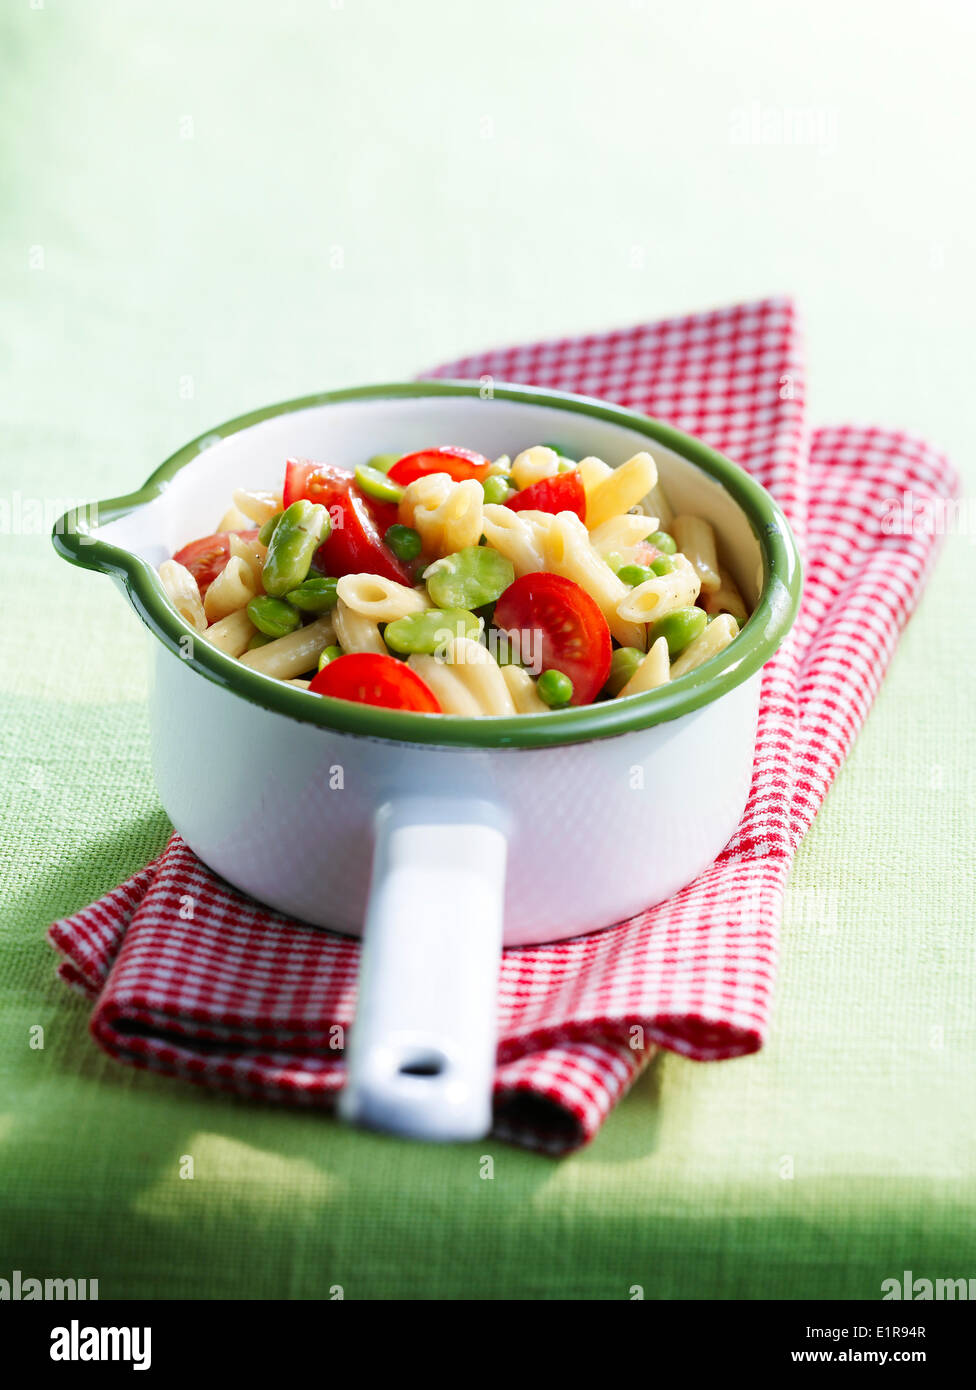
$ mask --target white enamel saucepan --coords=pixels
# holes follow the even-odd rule
[[[184,448],[160,467],[140,491],[63,517],[53,539],[65,559],[113,576],[153,635],[152,756],[160,797],[176,829],[200,858],[232,884],[283,913],[364,939],[358,1003],[340,1112],[351,1121],[425,1139],[471,1139],[489,1131],[496,1044],[496,995],[500,948],[561,939],[605,927],[673,894],[707,867],[731,837],[745,804],[753,763],[760,671],[791,626],[800,593],[798,556],[788,525],[770,496],[735,465],[702,444],[656,421],[593,400],[528,388],[495,386],[486,400],[477,384],[432,382],[344,390],[279,405],[230,422]],[[719,538],[723,557],[753,613],[739,637],[719,656],[663,688],[621,700],[529,716],[470,718],[391,711],[312,695],[246,668],[190,634],[165,597],[155,567],[190,539],[210,533],[235,487],[277,488],[289,455],[352,467],[375,454],[459,443],[492,457],[544,441],[553,440],[572,458],[595,454],[615,465],[649,448],[672,507],[707,518]]]

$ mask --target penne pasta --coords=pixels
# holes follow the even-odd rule
[[[256,539],[247,541],[239,535],[231,534],[229,538],[230,554],[241,560],[249,569],[252,583],[257,594],[265,592],[262,578],[264,562],[267,555],[267,548]]]
[[[431,656],[418,654],[410,657],[408,663],[428,685],[446,713],[467,713],[487,715],[516,714],[516,707],[501,669],[486,648],[472,639],[461,637],[446,642],[442,655]]]
[[[706,595],[704,601],[705,612],[713,616],[724,612],[732,615],[740,626],[747,620],[748,613],[740,593],[728,571],[719,567],[720,585],[718,589]]]
[[[322,650],[335,642],[335,628],[331,616],[325,616],[304,627],[243,654],[240,659],[242,664],[263,674],[285,680],[301,676],[315,667]]]
[[[554,450],[545,446],[536,446],[518,454],[511,467],[511,475],[518,490],[522,490],[548,477],[556,475],[558,471],[558,456]]]
[[[672,572],[646,581],[630,590],[618,605],[617,612],[622,618],[635,622],[653,622],[675,610],[693,605],[700,591],[700,579],[687,561],[685,566],[678,563]],[[675,555],[674,560],[679,561],[680,557]]]
[[[659,480],[642,501],[642,510],[649,514],[657,515],[659,527],[668,532],[673,519],[674,513],[668,502]]]
[[[338,580],[337,589],[338,598],[350,612],[368,618],[375,623],[391,622],[410,614],[422,611],[432,606],[425,590],[421,592],[414,588],[405,586],[378,575],[367,573],[344,575]]]
[[[215,647],[233,657],[239,657],[246,651],[248,644],[258,630],[249,619],[246,609],[240,609],[208,627],[203,635]]]
[[[584,488],[586,499],[587,511],[589,511],[591,500],[595,495],[597,490],[610,476],[613,470],[602,460],[594,456],[585,456],[577,465],[579,476]]]
[[[208,588],[204,601],[204,609],[208,623],[213,623],[246,606],[256,594],[257,590],[250,566],[237,556],[231,555],[224,568]]]
[[[399,505],[399,520],[402,525],[412,527],[420,534],[424,555],[438,558],[468,546],[477,545],[481,537],[484,494],[481,483],[474,479],[456,482],[443,472],[424,476],[408,484]]]
[[[280,495],[270,492],[239,489],[233,493],[234,506],[248,519],[260,527],[281,509]]]
[[[637,546],[658,528],[658,521],[656,517],[639,514],[626,514],[612,517],[590,532],[590,544],[604,558],[615,553],[627,560],[632,559]]]
[[[708,522],[696,516],[682,514],[674,517],[671,527],[671,532],[679,551],[690,563],[699,577],[702,593],[716,592],[721,585],[714,532]]]
[[[377,621],[353,610],[340,598],[332,614],[336,637],[344,653],[371,652],[378,654],[386,654],[387,650]]]
[[[516,712],[520,714],[545,713],[549,708],[538,694],[535,679],[522,667],[512,664],[501,668],[501,673],[513,701]]]
[[[739,628],[734,618],[728,614],[721,614],[708,623],[704,631],[688,645],[671,666],[671,677],[675,679],[698,667],[727,647],[738,634]]]
[[[578,584],[590,594],[602,611],[614,638],[623,645],[635,647],[642,651],[646,648],[645,618],[633,618],[621,610],[629,595],[637,591],[630,591],[592,547],[585,526],[574,513],[564,512],[553,518],[546,537],[545,568]]]
[[[648,452],[640,452],[619,466],[587,493],[586,502],[586,525],[591,530],[600,526],[611,518],[627,512],[638,503],[655,485],[657,478],[656,464]]]
[[[207,617],[196,579],[185,567],[174,560],[166,560],[159,567],[159,574],[165,592],[171,603],[181,617],[200,634],[207,629]]]
[[[483,531],[490,546],[512,562],[517,577],[545,568],[545,537],[555,518],[550,514],[532,511],[517,512],[499,504],[486,504],[483,508],[482,523]]]
[[[669,682],[670,676],[670,664],[667,639],[661,636],[654,642],[630,679],[618,693],[617,698],[628,696],[657,688]]]
[[[250,525],[250,519],[240,512],[236,506],[232,505],[223,515],[216,528],[217,533],[237,532],[249,529]]]
[[[443,713],[475,717],[483,713],[474,695],[462,682],[456,669],[433,655],[415,654],[409,657],[407,664],[425,683],[437,700]]]

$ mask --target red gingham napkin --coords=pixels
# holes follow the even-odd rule
[[[744,1055],[762,1046],[768,1024],[783,892],[793,855],[865,718],[898,638],[917,601],[935,553],[937,537],[891,523],[893,501],[951,498],[957,482],[948,461],[918,438],[872,427],[834,427],[806,433],[802,360],[795,311],[788,300],[773,299],[614,332],[487,353],[437,369],[436,376],[530,383],[605,398],[658,416],[713,444],[752,472],[781,502],[805,551],[805,598],[792,635],[765,669],[753,785],[741,826],[714,866],[671,901],[600,933],[554,945],[505,952],[499,987],[500,1042],[495,1087],[496,1135],[553,1154],[588,1142],[658,1046],[704,1061]],[[257,1098],[326,1105],[343,1083],[342,1041],[353,1017],[359,944],[272,914],[219,880],[175,836],[158,860],[93,905],[51,926],[49,938],[62,957],[59,973],[97,1002],[90,1025],[95,1039],[117,1059]]]

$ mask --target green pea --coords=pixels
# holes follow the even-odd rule
[[[263,526],[259,529],[258,538],[259,542],[264,546],[268,546],[272,536],[284,512],[277,512],[265,522]]]
[[[481,626],[478,618],[466,609],[432,609],[409,615],[391,622],[386,626],[383,634],[385,642],[394,652],[402,654],[424,653],[431,654],[455,637],[478,638]]]
[[[672,572],[675,570],[675,566],[669,555],[664,554],[655,558],[651,563],[650,567],[654,574],[659,577]]]
[[[425,572],[429,597],[438,608],[472,610],[495,601],[514,581],[514,567],[507,558],[487,547],[470,546],[437,561]]]
[[[670,657],[674,658],[697,637],[701,634],[706,625],[706,613],[695,606],[676,610],[664,616],[652,625],[649,632],[649,646],[662,636],[666,638]]]
[[[368,465],[358,465],[355,470],[356,483],[365,494],[379,501],[390,503],[400,503],[404,494],[404,488],[399,484],[389,479],[385,473]]]
[[[677,549],[677,545],[673,537],[665,531],[659,530],[648,537],[648,541],[659,550],[667,554],[672,555],[676,553]]]
[[[625,563],[624,557],[619,552],[612,552],[605,557],[606,563],[614,573],[618,573]]]
[[[557,472],[561,474],[576,470],[577,466],[577,461],[564,457],[560,457],[557,466]]]
[[[321,653],[318,660],[318,670],[320,671],[332,661],[343,655],[341,647],[337,645],[332,645],[326,647]]]
[[[302,612],[320,614],[331,610],[337,603],[337,579],[330,576],[310,575],[303,583],[285,594],[284,601]]]
[[[618,578],[632,587],[636,587],[654,577],[653,571],[649,568],[635,564],[627,564],[617,571]]]
[[[390,549],[400,560],[408,562],[415,559],[419,556],[422,546],[420,534],[413,528],[397,523],[388,528],[384,536],[385,542]]]
[[[254,650],[265,645],[274,639],[270,636],[258,630],[251,638],[247,646],[248,651]]]
[[[610,671],[605,687],[608,694],[615,697],[629,681],[636,671],[644,656],[643,652],[636,648],[630,647],[621,647],[614,651],[612,657]]]
[[[485,504],[503,504],[514,494],[515,490],[511,485],[511,478],[507,475],[500,474],[487,477],[483,484]]]
[[[301,621],[300,613],[288,604],[277,598],[262,595],[254,598],[247,604],[247,616],[258,630],[270,638],[282,637],[297,629]]]
[[[537,690],[541,699],[552,708],[558,708],[568,705],[573,695],[573,682],[563,673],[554,669],[542,671],[537,682]]]
[[[301,585],[307,576],[316,550],[327,537],[331,529],[329,514],[324,506],[301,499],[292,504],[282,515],[271,538],[263,570],[263,580],[266,593],[274,597],[280,597]]]
[[[396,453],[386,453],[373,456],[368,460],[368,466],[372,469],[385,475],[403,455]]]

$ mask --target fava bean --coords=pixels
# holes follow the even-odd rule
[[[508,475],[499,474],[487,477],[483,484],[485,504],[504,504],[510,497],[514,495],[515,489],[511,487]]]
[[[623,687],[628,683],[643,659],[645,654],[637,648],[631,647],[622,647],[615,650],[612,655],[610,671],[605,687],[606,691],[612,696],[616,696]]]
[[[301,619],[298,611],[282,600],[264,595],[253,598],[247,605],[247,615],[259,632],[270,638],[282,637],[295,630],[300,625]]]
[[[455,637],[478,638],[481,627],[479,619],[470,611],[462,609],[431,609],[408,615],[389,623],[385,628],[383,635],[387,646],[399,654],[432,653]]]
[[[331,610],[337,603],[337,579],[329,576],[310,575],[303,583],[285,594],[284,601],[302,612],[320,614]]]
[[[488,547],[470,546],[437,561],[425,571],[428,593],[432,601],[438,608],[472,610],[495,601],[515,580],[514,568],[510,560]]]
[[[551,708],[558,708],[568,705],[572,698],[573,692],[573,683],[565,674],[554,669],[542,671],[537,682],[537,692],[540,698]]]
[[[330,662],[337,659],[343,655],[342,648],[337,645],[330,645],[323,649],[318,660],[318,670],[320,671]]]
[[[267,520],[259,530],[258,539],[261,544],[265,546],[269,545],[271,538],[284,512],[277,512]]]
[[[676,610],[660,618],[650,627],[648,644],[649,648],[662,636],[666,639],[670,657],[675,658],[692,641],[701,634],[706,625],[707,617],[703,610],[696,607],[689,607]]]
[[[268,595],[279,598],[302,584],[308,574],[315,552],[329,534],[331,527],[328,511],[324,506],[301,499],[292,504],[282,515],[271,538],[263,570],[264,587]]]
[[[403,499],[404,488],[399,484],[389,479],[384,472],[369,465],[357,465],[354,475],[357,485],[367,495],[381,502],[398,503]]]
[[[258,630],[251,638],[248,643],[246,650],[251,651],[265,645],[274,639],[270,636]]]
[[[373,456],[368,460],[368,466],[373,469],[383,474],[387,474],[392,467],[403,455],[395,453],[386,453]]]

